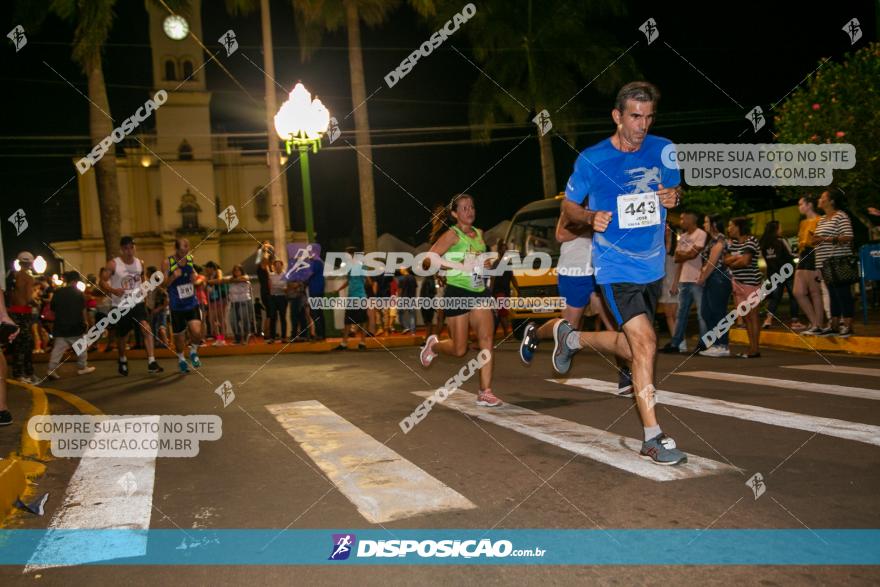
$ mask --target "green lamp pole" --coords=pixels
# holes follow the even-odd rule
[[[320,148],[322,137],[329,125],[329,113],[318,98],[311,100],[311,95],[301,83],[297,83],[290,95],[288,100],[284,102],[275,117],[276,130],[280,138],[285,139],[286,151],[290,156],[295,149],[299,154],[303,189],[305,221],[308,243],[314,242],[314,223],[309,169],[309,150],[316,154]]]

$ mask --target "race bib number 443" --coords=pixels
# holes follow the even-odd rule
[[[628,229],[646,227],[660,224],[660,217],[659,202],[655,191],[636,194],[620,195],[617,199],[617,215],[619,228]]]

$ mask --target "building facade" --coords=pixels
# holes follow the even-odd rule
[[[153,90],[148,99],[161,89],[167,91],[167,101],[152,113],[155,125],[155,134],[139,133],[137,129],[124,141],[124,156],[116,156],[121,215],[121,235],[133,235],[137,244],[138,255],[146,264],[159,266],[163,258],[172,253],[174,238],[187,236],[199,264],[213,259],[226,271],[254,254],[259,242],[272,239],[270,180],[281,182],[283,194],[287,194],[286,177],[271,178],[265,154],[249,154],[212,129],[210,117],[211,94],[206,88],[204,51],[188,32],[193,33],[208,46],[217,45],[202,39],[200,1],[190,1],[188,10],[172,17],[157,3],[147,0],[152,61]],[[80,207],[81,239],[51,243],[67,269],[76,269],[85,274],[94,273],[106,263],[94,169],[77,176]],[[239,224],[231,231],[220,215],[229,205],[234,207]],[[305,235],[290,233],[287,197],[284,197],[284,215],[288,242],[305,239]]]

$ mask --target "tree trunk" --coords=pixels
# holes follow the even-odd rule
[[[355,122],[358,172],[364,251],[375,251],[377,247],[377,237],[375,199],[372,165],[372,153],[370,140],[367,99],[360,34],[359,14],[355,0],[346,0],[345,4],[351,86]]]
[[[105,255],[108,259],[115,255],[119,249],[120,233],[120,200],[118,186],[115,143],[94,166],[102,232],[105,249]],[[103,139],[111,135],[114,127],[110,115],[110,110],[103,73],[100,53],[96,52],[87,65],[88,91],[90,101],[94,103],[89,107],[89,130],[92,145],[96,145]]]
[[[274,117],[278,110],[277,104],[270,13],[268,0],[261,0],[261,27],[262,31],[264,83],[266,108],[267,144],[267,155],[270,180],[269,184],[273,233],[273,241],[276,259],[287,260],[286,239],[286,220],[281,180],[280,152],[277,133],[274,124]]]
[[[544,195],[545,199],[557,196],[557,189],[551,134],[548,132],[542,136],[538,130],[541,161],[541,167]]]

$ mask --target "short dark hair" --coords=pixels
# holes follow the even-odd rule
[[[699,215],[696,211],[688,209],[681,212],[681,216],[688,215],[692,216],[695,221],[695,222],[699,223]]]
[[[615,108],[621,112],[625,110],[627,100],[633,100],[641,102],[652,102],[656,105],[659,101],[660,95],[658,88],[649,82],[645,81],[636,81],[625,84],[619,91],[615,100]]]
[[[123,236],[120,240],[120,247],[125,246],[131,244],[135,244],[134,240],[131,236],[125,235],[127,236]]]
[[[738,229],[741,236],[750,235],[751,225],[751,219],[743,216],[734,218],[730,220]]]
[[[72,284],[79,280],[79,273],[76,271],[68,271],[63,273],[63,278],[66,283]]]

